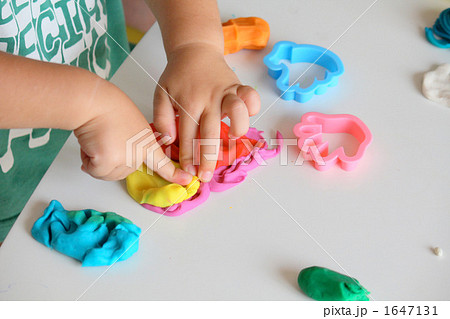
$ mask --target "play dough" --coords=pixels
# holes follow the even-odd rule
[[[431,100],[444,105],[450,108],[450,64],[442,64],[434,70],[427,72],[424,76],[422,89],[424,96]]]
[[[172,205],[168,207],[160,207],[154,206],[150,204],[140,204],[145,208],[152,211],[160,214],[164,214],[166,216],[178,216],[196,207],[201,204],[207,200],[210,194],[210,190],[209,183],[200,183],[200,186],[196,194],[182,202]]]
[[[450,48],[450,7],[441,12],[438,18],[432,28],[425,28],[425,33],[427,38],[429,42],[437,47],[446,49]]]
[[[439,247],[435,247],[433,250],[434,254],[437,256],[441,257],[443,254],[443,250]]]
[[[268,145],[262,135],[263,132],[251,127],[245,136],[252,140],[258,141],[258,143],[254,144],[254,147],[249,155],[237,158],[231,165],[218,167],[215,171],[212,179],[209,184],[210,188],[212,192],[219,192],[224,191],[241,183],[246,179],[248,171],[252,170],[261,165],[265,165],[266,164],[265,160],[272,158],[279,154],[281,149],[282,137],[280,132],[277,132],[277,147],[273,149],[268,149]]]
[[[211,192],[220,192],[231,188],[243,182],[247,176],[247,172],[259,166],[266,165],[265,160],[272,158],[279,154],[281,148],[282,138],[281,134],[277,131],[277,147],[273,149],[268,149],[268,145],[262,135],[263,132],[251,127],[246,135],[234,140],[228,138],[229,126],[221,121],[221,142],[219,152],[219,159],[212,180],[208,183],[200,183],[196,176],[190,184],[185,187],[167,182],[156,174],[147,174],[146,166],[141,170],[133,173],[127,177],[127,189],[131,196],[146,209],[168,216],[178,216],[198,206],[207,200]],[[179,141],[177,137],[171,145],[161,145],[167,156],[171,158],[178,168],[179,152]],[[152,123],[152,128],[156,131]]]
[[[45,210],[43,216],[36,221],[31,231],[32,236],[38,241],[48,247],[56,250],[66,255],[74,258],[82,262],[82,266],[97,266],[110,265],[118,261],[126,260],[138,250],[138,242],[141,230],[129,220],[112,212],[99,212],[92,209],[88,209],[76,211],[68,211],[56,200],[52,200],[49,205]]]
[[[243,157],[249,155],[251,151],[256,144],[259,137],[253,135],[256,139],[249,137],[248,132],[244,138],[240,138],[232,140],[230,140],[228,136],[229,132],[229,126],[225,123],[221,121],[221,130],[220,135],[221,143],[218,155],[218,160],[216,165],[216,169],[223,166],[227,166],[231,164],[238,158]],[[174,161],[179,162],[179,140],[177,135],[175,140],[172,144],[168,145],[161,145],[162,149],[166,154],[169,157]],[[153,130],[153,131],[157,131],[153,124],[150,124]],[[178,116],[176,119],[176,126],[178,130]],[[159,141],[160,137],[157,140]]]
[[[369,300],[368,296],[369,292],[355,279],[322,267],[313,266],[302,270],[298,277],[298,284],[304,293],[313,299],[320,301],[367,301]]]
[[[134,172],[127,177],[127,189],[132,198],[141,204],[147,204],[158,207],[168,207],[180,203],[196,194],[197,190],[199,189],[200,183],[197,177],[194,177],[192,181],[186,187],[175,183],[170,183],[155,173],[148,174],[146,165],[144,163],[142,168]],[[175,166],[179,167],[179,164],[174,162]]]

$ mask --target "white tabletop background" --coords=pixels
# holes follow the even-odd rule
[[[431,46],[424,37],[424,26],[432,26],[439,13],[450,5],[447,0],[379,0],[364,15],[360,16],[373,2],[368,0],[266,1],[249,0],[245,1],[228,0],[219,2],[223,22],[234,17],[257,16],[267,20],[271,28],[271,38],[266,49],[259,51],[242,51],[225,58],[243,82],[256,87],[261,96],[262,112],[267,111],[255,124],[270,139],[279,129],[285,138],[293,138],[292,128],[305,112],[346,113],[356,115],[368,125],[375,139],[355,171],[346,172],[337,167],[321,173],[307,163],[301,166],[293,165],[299,150],[290,146],[287,166],[283,166],[279,157],[269,161],[269,165],[250,172],[246,182],[226,192],[212,194],[206,203],[180,217],[162,217],[139,206],[126,192],[124,182],[106,182],[95,180],[80,171],[79,149],[75,137],[70,138],[37,188],[0,249],[0,300],[7,300],[221,300],[310,300],[298,289],[297,274],[303,268],[318,264],[356,277],[370,291],[373,300],[450,300],[450,143],[450,109],[430,101],[421,94],[422,74],[439,64],[450,62],[449,51]],[[79,262],[47,248],[31,238],[30,229],[51,199],[57,199],[69,210],[91,208],[101,211],[114,211],[130,219],[143,230],[139,251],[129,259],[109,267],[84,268]],[[313,44],[331,48],[343,60],[345,71],[338,86],[304,104],[279,100],[273,79],[269,78],[262,59],[280,39]],[[157,79],[165,67],[165,58],[158,26],[153,26],[112,80],[129,95],[151,122],[153,90],[156,84],[146,73]],[[444,251],[444,257],[436,257],[430,249],[439,245]]]

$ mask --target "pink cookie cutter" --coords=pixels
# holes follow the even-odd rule
[[[301,122],[295,125],[293,131],[298,138],[298,147],[300,148],[302,156],[306,159],[312,159],[314,162],[314,167],[318,170],[323,171],[327,170],[333,166],[339,164],[342,169],[348,171],[355,169],[372,140],[372,134],[366,125],[358,118],[352,115],[346,114],[339,114],[329,115],[316,112],[311,112],[304,114],[301,118]],[[355,155],[351,156],[346,155],[342,146],[338,148],[329,155],[328,142],[322,142],[322,133],[347,133],[352,135],[357,139],[360,144]]]

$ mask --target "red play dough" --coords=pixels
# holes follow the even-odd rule
[[[230,140],[228,136],[229,130],[229,126],[225,123],[221,121],[221,130],[220,134],[221,142],[218,159],[216,166],[216,169],[223,166],[229,166],[238,158],[244,157],[250,154],[250,153],[253,148],[257,143],[257,141],[244,136],[235,140]],[[168,145],[160,145],[166,154],[168,156],[173,160],[179,162],[179,139],[177,134],[176,140],[172,144]],[[152,130],[156,132],[156,130],[153,123],[151,123]],[[178,116],[176,119],[177,132],[178,130]],[[158,142],[162,137],[158,137]]]

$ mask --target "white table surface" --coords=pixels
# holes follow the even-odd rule
[[[128,196],[123,182],[106,182],[95,180],[80,171],[79,147],[72,135],[37,188],[0,249],[0,300],[7,300],[205,300],[309,300],[299,289],[296,282],[298,273],[302,268],[317,265],[343,272],[342,268],[368,288],[374,300],[450,300],[450,143],[450,109],[430,101],[420,93],[422,74],[436,65],[450,62],[449,51],[436,48],[425,41],[423,27],[432,25],[440,12],[450,4],[447,0],[380,0],[343,35],[346,30],[373,2],[366,0],[342,0],[248,1],[226,0],[219,3],[223,22],[233,17],[256,16],[266,19],[271,26],[271,37],[267,48],[261,51],[244,51],[225,57],[242,81],[257,88],[261,96],[263,113],[278,97],[274,83],[261,60],[278,40],[286,40],[328,47],[340,37],[331,49],[342,58],[346,70],[338,86],[304,104],[279,100],[258,120],[255,126],[265,131],[267,137],[273,137],[278,129],[287,138],[293,138],[292,128],[305,112],[348,113],[361,117],[374,135],[373,143],[356,170],[349,173],[336,168],[321,173],[308,164],[293,166],[298,151],[290,146],[287,166],[281,165],[280,158],[271,160],[269,166],[251,171],[246,182],[226,192],[212,194],[206,203],[180,217],[162,217],[141,207]],[[143,230],[139,251],[129,259],[110,267],[82,268],[79,262],[47,248],[30,237],[30,229],[51,199],[58,199],[68,209],[92,208],[101,211],[114,211],[130,219]],[[112,80],[132,98],[151,122],[152,96],[155,83],[146,73],[158,79],[166,63],[159,30],[156,25],[148,33]],[[439,245],[444,251],[444,257],[436,257],[430,249]]]

